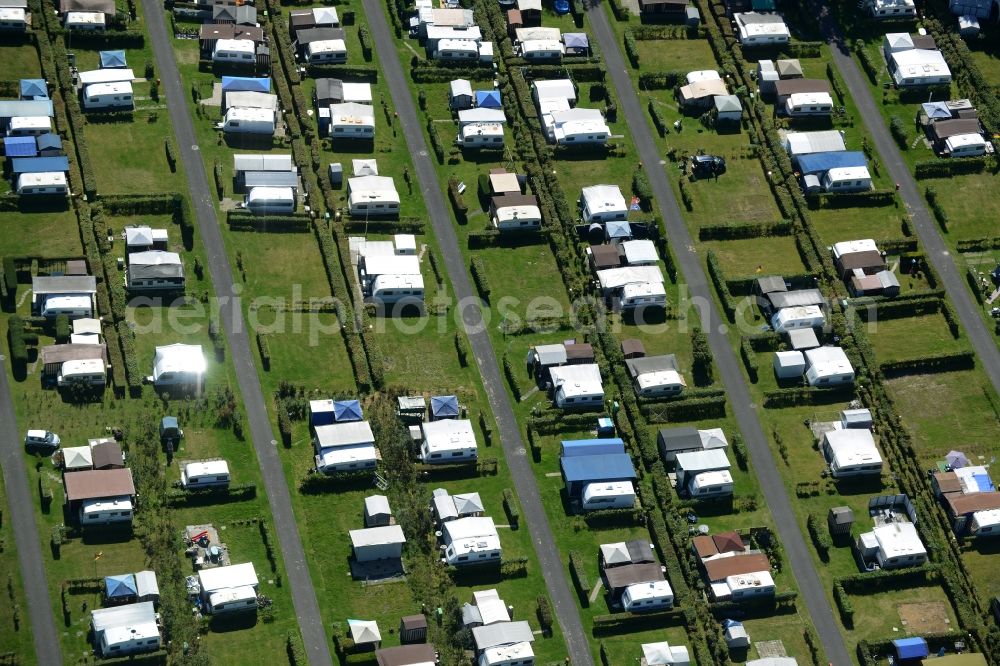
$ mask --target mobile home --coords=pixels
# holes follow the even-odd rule
[[[56,194],[64,195],[69,191],[66,176],[63,172],[40,172],[38,173],[21,173],[17,179],[17,194],[22,195],[33,195]]]
[[[73,385],[102,386],[106,385],[106,367],[104,361],[99,359],[87,359],[83,360],[70,360],[63,363],[57,378],[57,386],[62,387]]]
[[[311,64],[337,64],[346,63],[348,55],[345,41],[342,39],[333,39],[331,40],[323,40],[311,42],[305,46],[307,61]]]
[[[437,463],[464,462],[477,459],[477,443],[471,421],[459,419],[441,419],[436,421],[424,422],[421,426],[423,441],[420,450],[420,458],[425,463]]]
[[[227,133],[234,133],[269,135],[273,135],[275,130],[275,115],[273,111],[266,109],[258,108],[232,107],[226,113],[222,122],[217,127]]]
[[[106,27],[105,16],[102,12],[71,11],[64,14],[64,27],[68,30],[91,31],[104,31]]]
[[[373,106],[354,102],[330,104],[330,114],[329,135],[335,139],[346,138],[371,139],[375,137],[375,120]]]
[[[133,91],[130,81],[123,82],[99,83],[89,85],[84,88],[82,97],[83,105],[86,110],[118,110],[134,108]]]
[[[293,189],[289,187],[255,187],[250,190],[245,199],[245,207],[255,214],[286,214],[293,213],[296,207],[295,194]]]
[[[824,190],[831,193],[840,192],[848,192],[867,191],[872,189],[872,178],[866,166],[860,167],[839,167],[830,169],[822,178],[821,183]]]
[[[481,148],[489,148],[502,149],[504,142],[504,132],[503,125],[498,123],[475,123],[466,125],[460,129],[456,142],[464,148],[476,149]]]
[[[224,64],[228,63],[232,64],[251,65],[255,63],[256,59],[256,45],[254,41],[247,39],[218,39],[215,44],[212,54],[212,59],[214,63]]]
[[[26,9],[18,7],[4,7],[0,9],[0,31],[25,31],[28,25]]]
[[[400,206],[400,198],[394,184],[393,178],[381,176],[363,176],[348,179],[348,199],[350,214],[354,217],[383,216],[393,216],[399,214]]]
[[[636,497],[634,487],[630,481],[617,481],[615,482],[604,482],[592,483],[584,486],[582,497],[582,510],[623,509],[634,507]]]
[[[11,118],[7,131],[7,136],[37,136],[43,134],[51,133],[51,119],[47,116],[16,116]]]
[[[864,475],[880,475],[883,462],[871,432],[866,429],[854,428],[852,429],[836,429],[824,433],[822,441],[822,450],[825,458],[829,464],[831,473],[834,478]]]
[[[817,116],[830,115],[833,110],[833,100],[829,93],[794,93],[789,96],[785,104],[784,110],[786,114],[793,117],[802,116]]]
[[[621,605],[626,612],[652,611],[672,608],[674,601],[674,595],[668,581],[661,580],[634,584],[627,586],[621,596]]]
[[[229,485],[231,477],[228,465],[225,460],[190,461],[181,468],[181,486],[188,490],[209,487],[224,487]]]

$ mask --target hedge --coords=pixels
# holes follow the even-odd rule
[[[723,418],[726,413],[726,396],[717,396],[702,398],[689,398],[667,403],[649,404],[640,404],[640,412],[652,423],[667,423],[681,421],[691,421],[715,418]]]
[[[581,603],[582,607],[589,607],[589,598],[592,588],[589,580],[587,576],[582,554],[572,550],[569,555],[569,563],[571,575]]]
[[[468,220],[468,212],[469,208],[462,193],[459,188],[460,184],[458,180],[454,175],[448,178],[448,191],[449,197],[456,219],[459,224],[466,224]]]
[[[838,401],[849,401],[854,392],[852,385],[822,389],[811,387],[801,387],[775,390],[764,392],[764,406],[770,408],[780,408],[792,406],[804,406],[818,404],[826,404]]]
[[[471,265],[471,271],[477,290],[483,299],[488,302],[490,301],[491,288],[484,264],[481,258],[477,256],[472,258]]]
[[[503,506],[509,521],[512,530],[518,529],[520,517],[520,513],[516,498],[513,492],[510,488],[503,489]]]
[[[893,115],[890,120],[890,130],[893,137],[896,141],[900,149],[905,151],[909,149],[909,137],[906,129],[906,125],[900,117]]]
[[[645,72],[639,75],[638,82],[639,88],[643,90],[672,89],[681,82],[685,80],[686,73],[678,70],[667,71]]]
[[[709,275],[717,291],[725,313],[730,322],[735,322],[735,317],[736,309],[723,272],[718,259],[714,251],[709,250],[706,256],[706,262]]]
[[[378,83],[378,68],[375,66],[357,66],[322,64],[306,65],[306,73],[311,78],[337,78],[354,81],[360,81],[374,83]]]
[[[373,56],[373,46],[371,33],[367,25],[362,25],[359,30],[358,34],[363,56],[365,61],[370,62]]]
[[[916,179],[946,178],[956,175],[976,173],[982,172],[987,167],[987,158],[983,156],[974,157],[939,159],[922,161],[915,164],[915,175]]]
[[[829,562],[829,551],[832,546],[832,540],[828,531],[817,516],[813,513],[809,513],[807,519],[807,529],[822,562]]]
[[[691,334],[692,350],[692,372],[695,382],[698,386],[706,386],[713,383],[714,377],[713,356],[708,341],[707,337],[702,329],[696,326],[692,330]]]
[[[232,231],[253,231],[269,233],[304,233],[309,231],[310,223],[310,217],[304,214],[296,215],[256,215],[232,210],[227,212],[227,223]]]
[[[256,335],[257,344],[261,359],[263,369],[266,371],[270,370],[271,355],[270,352],[266,334],[259,332]]]
[[[133,343],[133,334],[126,321],[123,320],[116,323],[116,327],[124,361],[125,377],[130,392],[137,393],[142,391],[144,375],[140,372]]]
[[[288,631],[286,638],[286,653],[288,658],[289,666],[308,666],[308,659],[301,637],[297,631]]]
[[[657,133],[662,137],[666,136],[668,129],[668,121],[659,108],[655,100],[651,99],[649,102],[647,107]]]
[[[25,325],[22,319],[16,315],[12,315],[8,321],[8,335],[11,357],[13,364],[26,364],[28,360],[27,347],[24,336],[25,332]]]
[[[171,507],[189,507],[232,502],[248,501],[256,497],[256,483],[244,483],[242,484],[232,484],[227,487],[209,488],[194,490],[171,489],[167,493],[165,499],[167,505]]]
[[[880,371],[888,377],[895,377],[970,369],[975,366],[975,354],[971,351],[959,351],[918,358],[880,363]]]
[[[505,353],[502,362],[504,373],[510,387],[514,400],[518,403],[521,399],[521,393],[514,368],[513,364],[510,360],[509,355]]]
[[[633,31],[627,29],[624,34],[624,47],[625,53],[632,67],[636,69],[640,68],[640,60],[635,37],[632,32]]]
[[[805,197],[811,208],[875,207],[879,207],[892,205],[896,200],[896,194],[894,190],[874,190],[865,192],[839,193],[830,193],[810,194]]]
[[[552,632],[552,627],[554,622],[554,618],[552,609],[548,599],[543,593],[536,598],[536,614],[544,636],[550,636]]]
[[[748,339],[744,336],[741,340],[740,350],[742,359],[746,368],[751,383],[757,383],[759,369],[755,353]]]
[[[647,176],[641,166],[633,173],[632,186],[633,192],[639,199],[642,210],[648,212],[652,209],[653,192]]]
[[[778,220],[780,221],[757,223],[735,223],[708,225],[699,227],[699,240],[703,241],[712,240],[728,240],[749,239],[782,236],[791,236],[795,233],[794,226],[790,220]]]
[[[624,612],[597,616],[593,617],[593,635],[608,635],[630,633],[648,630],[661,630],[669,624],[675,624],[683,619],[683,611],[677,607],[669,610],[656,612],[647,612],[639,614],[628,613]]]

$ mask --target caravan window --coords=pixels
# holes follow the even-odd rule
[[[452,453],[452,457],[458,457],[463,455],[463,452],[459,451]]]

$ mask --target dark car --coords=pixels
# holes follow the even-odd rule
[[[557,14],[562,15],[569,13],[570,9],[570,4],[569,0],[555,0],[554,5],[554,9]]]
[[[709,177],[721,175],[726,171],[726,163],[723,157],[711,155],[696,155],[691,158],[691,163],[692,173],[697,177]]]

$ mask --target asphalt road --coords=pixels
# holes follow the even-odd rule
[[[834,617],[833,612],[794,514],[789,497],[766,438],[738,361],[726,335],[727,325],[721,318],[714,302],[708,281],[670,185],[642,106],[634,89],[616,37],[600,4],[596,1],[587,9],[591,27],[602,52],[608,72],[618,95],[620,112],[624,114],[664,219],[669,240],[673,247],[693,302],[700,305],[702,320],[710,322],[705,329],[733,411],[747,446],[767,504],[769,508],[807,613],[811,617],[829,661],[838,665],[852,663]]]
[[[317,666],[332,666],[331,654],[292,506],[286,479],[276,449],[277,445],[265,405],[265,400],[254,363],[238,297],[238,293],[228,261],[204,164],[199,153],[192,120],[185,101],[187,92],[182,84],[165,23],[162,5],[156,0],[142,0],[160,78],[179,149],[179,154],[187,175],[188,185],[202,241],[207,251],[208,267],[219,301],[219,313],[235,368],[249,426],[249,431],[257,456],[287,575],[287,584],[291,591],[296,616],[310,664]]]
[[[594,665],[575,601],[544,510],[524,443],[483,321],[479,300],[471,285],[434,166],[431,161],[406,76],[396,55],[396,46],[380,0],[363,0],[377,52],[388,55],[380,60],[398,118],[413,159],[418,183],[442,252],[445,266],[460,306],[462,317],[490,404],[497,422],[506,460],[511,471],[526,523],[542,568],[547,588],[573,664],[577,666]]]
[[[821,5],[818,13],[824,38],[829,42],[834,63],[859,111],[860,118],[872,136],[877,150],[892,179],[899,185],[899,194],[911,216],[914,229],[924,247],[926,255],[942,281],[981,364],[996,391],[1000,393],[1000,353],[993,335],[981,315],[982,310],[970,294],[963,274],[959,269],[920,193],[917,182],[911,174],[877,107],[865,76],[850,55],[850,45],[845,41],[828,7]]]
[[[0,434],[3,444],[0,448],[0,464],[2,468],[8,508],[7,512],[12,526],[19,566],[21,580],[25,593],[29,626],[22,620],[20,631],[28,631],[32,633],[37,662],[41,664],[58,664],[63,662],[43,564],[50,556],[43,557],[33,506],[38,500],[38,494],[30,489],[23,454],[23,433],[18,429],[6,370],[0,368]],[[41,428],[46,424],[30,424],[26,427]],[[0,362],[8,362],[6,357],[0,356]]]

